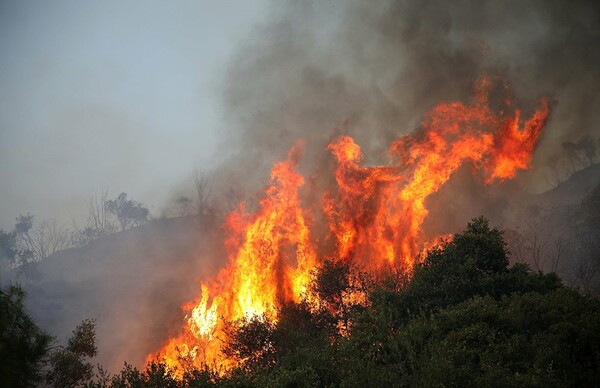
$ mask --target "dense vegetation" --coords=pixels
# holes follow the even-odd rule
[[[0,290],[0,380],[7,386],[27,386],[40,379],[40,371],[43,359],[48,351],[48,347],[51,341],[51,337],[40,330],[25,312],[23,306],[24,292],[17,287],[9,287]]]
[[[73,331],[73,335],[68,340],[67,346],[53,345],[53,337],[42,331],[25,312],[23,302],[25,294],[19,287],[10,286],[5,289],[0,289],[0,387],[28,387],[43,382],[59,387],[73,387],[85,384],[100,384],[104,375],[102,368],[98,368],[98,377],[97,382],[91,382],[94,377],[94,367],[88,360],[96,355],[97,351],[95,343],[95,322],[91,320],[85,320]]]
[[[177,381],[161,362],[150,363],[143,372],[128,364],[119,374],[109,378],[104,374],[94,380],[89,366],[82,357],[95,355],[93,323],[85,322],[76,330],[67,348],[52,352],[46,374],[48,381],[58,386],[71,386],[86,383],[91,386],[137,387],[254,386],[292,387],[297,386],[503,386],[594,386],[600,379],[600,301],[564,286],[555,274],[534,273],[524,264],[509,265],[506,248],[501,231],[489,227],[487,220],[480,218],[472,221],[463,232],[428,254],[416,268],[410,281],[392,271],[386,276],[374,278],[345,263],[326,261],[315,275],[312,291],[320,301],[317,305],[306,302],[281,305],[279,322],[273,324],[258,318],[230,323],[230,339],[223,347],[223,352],[238,361],[238,368],[222,375],[209,369],[185,371],[184,381]],[[2,369],[3,379],[18,370],[36,377],[40,354],[33,352],[27,362],[16,361],[9,369]],[[0,354],[3,360],[13,360],[6,344],[9,324],[3,321]],[[77,374],[60,372],[68,365],[78,365]],[[361,303],[348,295],[366,295]],[[47,345],[46,337],[41,336],[39,346]],[[2,309],[7,301],[3,290]]]

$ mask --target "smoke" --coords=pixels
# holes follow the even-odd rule
[[[445,208],[435,222],[424,227],[433,234],[451,231],[473,216],[485,213],[502,221],[510,198],[514,199],[520,185],[536,190],[544,189],[548,161],[563,152],[565,142],[576,143],[587,134],[598,139],[600,68],[600,5],[594,1],[389,1],[344,1],[301,2],[291,1],[274,4],[268,20],[243,43],[230,65],[223,91],[229,129],[219,147],[221,162],[212,192],[224,202],[243,197],[252,201],[265,184],[273,162],[284,158],[288,149],[300,138],[306,142],[300,168],[308,187],[328,184],[334,164],[325,146],[341,133],[353,136],[365,154],[365,164],[386,163],[386,151],[391,141],[418,128],[422,115],[440,102],[469,101],[474,80],[484,72],[510,82],[516,103],[527,117],[541,96],[553,99],[552,113],[534,157],[532,170],[519,176],[518,182],[499,185],[481,194],[481,184],[474,181],[467,167],[460,170],[445,189],[430,198],[433,209]],[[54,277],[48,275],[52,262],[42,263],[40,270],[48,277],[29,290],[32,304],[37,306],[38,319],[47,321],[47,328],[62,340],[80,319],[91,316],[98,319],[101,361],[114,372],[126,360],[140,366],[146,354],[156,349],[182,319],[179,303],[193,298],[198,292],[197,277],[209,277],[224,262],[219,228],[214,224],[199,230],[184,224],[169,228],[152,223],[153,232],[142,236],[121,236],[119,241],[103,240],[90,250],[71,250],[63,254],[73,258],[53,267]],[[65,300],[64,305],[46,304],[50,301]]]
[[[547,188],[547,162],[562,152],[564,141],[576,141],[587,134],[598,137],[600,100],[597,91],[600,84],[600,50],[600,6],[595,1],[387,1],[288,2],[274,7],[272,20],[250,37],[232,63],[224,93],[232,129],[222,147],[226,161],[222,169],[227,185],[242,184],[247,192],[253,192],[261,187],[274,160],[281,159],[297,137],[308,142],[302,167],[308,172],[319,171],[328,159],[325,147],[332,137],[342,133],[351,134],[366,153],[366,164],[385,163],[385,151],[392,140],[418,127],[422,114],[440,102],[468,101],[474,80],[483,73],[498,77],[511,85],[516,105],[522,107],[524,116],[528,116],[541,96],[553,100],[552,115],[535,155],[532,169],[519,177],[521,185],[537,191]]]
[[[156,221],[149,224],[95,240],[83,248],[74,248],[56,253],[26,271],[17,269],[3,275],[3,284],[19,282],[27,293],[26,305],[34,320],[46,331],[56,337],[57,343],[64,345],[76,325],[86,318],[96,319],[97,324],[98,357],[94,360],[113,373],[122,369],[124,361],[143,368],[148,354],[158,348],[168,335],[175,335],[180,323],[184,319],[181,304],[194,298],[199,291],[199,280],[216,275],[225,255],[218,237],[221,229],[207,217],[183,217]]]

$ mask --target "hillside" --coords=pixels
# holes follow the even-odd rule
[[[146,225],[93,241],[88,246],[61,251],[34,265],[27,277],[19,276],[18,271],[12,271],[2,276],[2,284],[19,283],[27,293],[26,305],[35,321],[45,330],[54,335],[62,342],[83,318],[93,318],[97,319],[97,334],[99,345],[99,362],[110,370],[119,370],[125,361],[138,365],[144,363],[144,356],[158,347],[168,328],[177,327],[175,322],[181,322],[180,304],[198,293],[198,278],[214,274],[218,267],[213,258],[223,257],[212,235],[220,228],[212,226],[209,220],[192,217],[184,217],[152,221]]]
[[[83,318],[97,318],[97,333],[99,345],[99,362],[112,371],[118,371],[125,360],[137,366],[143,364],[145,355],[157,349],[161,343],[182,321],[180,304],[196,296],[199,288],[198,280],[215,274],[225,261],[220,235],[222,230],[214,220],[195,217],[154,220],[146,225],[96,240],[85,247],[61,251],[34,265],[30,274],[25,278],[13,271],[1,276],[2,284],[20,282],[27,294],[26,304],[31,314],[41,327],[63,341]],[[600,165],[596,164],[576,173],[557,187],[539,195],[524,196],[524,200],[515,207],[524,214],[533,205],[551,209],[564,205],[577,204],[596,185],[600,183]]]
[[[551,207],[577,204],[594,188],[600,183],[600,163],[596,163],[572,174],[569,178],[550,190],[534,196],[531,200],[545,206]]]

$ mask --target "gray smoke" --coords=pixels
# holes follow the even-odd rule
[[[303,168],[312,174],[327,160],[326,143],[338,133],[350,133],[366,153],[366,164],[385,163],[385,151],[392,140],[416,128],[425,112],[440,102],[468,101],[474,80],[481,74],[497,75],[511,84],[516,104],[522,107],[524,116],[532,112],[540,97],[549,97],[553,102],[551,117],[534,157],[532,170],[520,176],[520,183],[533,190],[547,189],[547,162],[563,151],[561,144],[566,141],[576,141],[586,134],[598,139],[600,131],[596,112],[600,111],[600,99],[597,92],[600,85],[600,5],[594,1],[394,1],[366,1],[289,2],[276,6],[271,21],[250,37],[231,65],[229,81],[224,92],[233,129],[221,148],[228,159],[223,169],[227,186],[241,181],[247,192],[253,192],[263,185],[273,161],[282,159],[296,138],[306,139],[307,145]]]
[[[64,345],[76,325],[86,318],[97,320],[98,356],[94,360],[112,373],[118,372],[126,361],[138,367],[144,367],[148,354],[157,351],[168,338],[179,334],[185,317],[180,304],[195,299],[199,293],[201,280],[214,277],[226,259],[219,239],[221,230],[209,217],[181,217],[172,219],[157,220],[145,225],[95,240],[85,247],[68,249],[57,253],[28,268],[19,268],[2,274],[2,286],[19,283],[27,293],[26,306],[33,319],[46,331],[56,337],[56,344]]]
[[[474,181],[468,168],[461,169],[446,188],[431,198],[431,206],[442,210],[434,222],[424,226],[433,233],[443,233],[462,228],[470,217],[484,214],[498,221],[507,221],[511,203],[519,203],[518,186],[544,187],[546,160],[563,151],[564,141],[576,141],[587,133],[598,138],[598,124],[600,73],[600,17],[599,6],[593,1],[390,1],[277,2],[267,22],[245,42],[231,64],[223,96],[228,107],[230,130],[220,148],[223,163],[215,180],[214,196],[248,199],[251,205],[260,196],[273,162],[284,158],[288,149],[299,139],[305,139],[305,154],[300,167],[309,187],[331,179],[333,164],[325,145],[341,133],[351,134],[366,154],[365,164],[386,163],[385,152],[392,140],[417,128],[424,113],[441,102],[469,101],[474,80],[483,73],[497,75],[511,84],[517,106],[522,106],[524,115],[530,114],[542,96],[553,100],[552,115],[536,153],[531,172],[520,176],[520,181],[500,185],[482,193],[481,184]],[[163,333],[172,324],[174,308],[163,307],[158,313],[156,304],[145,304],[152,313],[141,312],[138,317],[155,323],[157,317],[170,316],[171,320],[152,333]],[[179,302],[197,294],[197,283],[171,282],[169,290]],[[173,278],[167,276],[156,285],[155,291],[145,288],[140,301],[161,300],[153,296]],[[150,272],[170,267],[156,261]],[[130,360],[135,351],[128,349],[121,356]],[[193,254],[182,261],[198,264]],[[213,260],[223,263],[223,255]]]
[[[277,2],[265,23],[245,41],[231,64],[223,92],[230,129],[220,146],[222,163],[212,191],[218,200],[254,199],[264,185],[273,162],[283,158],[298,138],[306,140],[305,154],[300,167],[309,187],[331,178],[333,163],[325,145],[339,134],[351,134],[364,151],[366,164],[386,163],[385,152],[391,141],[417,128],[423,114],[440,102],[468,101],[474,80],[482,73],[500,76],[511,84],[517,104],[526,116],[535,108],[538,98],[545,96],[553,100],[551,117],[538,148],[530,172],[520,175],[519,180],[483,193],[466,168],[459,171],[447,188],[430,199],[433,207],[444,209],[433,225],[425,225],[433,232],[450,232],[463,227],[469,218],[483,213],[498,219],[506,218],[507,204],[517,202],[516,187],[523,186],[539,190],[544,188],[548,161],[563,151],[563,142],[576,143],[587,134],[594,140],[599,137],[600,88],[600,4],[595,1],[552,1],[548,0],[478,1],[297,1]],[[100,240],[87,248],[67,251],[40,266],[40,279],[30,281],[30,305],[37,319],[46,321],[45,327],[63,340],[82,317],[97,317],[102,362],[115,372],[125,360],[140,366],[145,356],[178,330],[182,318],[179,304],[198,294],[198,278],[212,276],[225,261],[220,242],[222,231],[216,223],[194,229],[184,220],[168,221]]]

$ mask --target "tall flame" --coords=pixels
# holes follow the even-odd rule
[[[508,99],[500,112],[495,112],[489,107],[488,93],[492,83],[488,77],[481,77],[475,88],[475,96],[471,104],[456,102],[438,105],[426,115],[419,132],[398,138],[389,148],[390,163],[385,166],[364,167],[360,165],[364,154],[350,136],[341,136],[327,147],[337,162],[334,174],[336,187],[322,194],[322,210],[327,227],[327,234],[316,239],[310,234],[314,229],[301,206],[299,191],[305,180],[296,170],[302,146],[298,144],[291,149],[286,160],[275,164],[272,170],[270,182],[256,214],[247,214],[242,206],[227,218],[229,263],[213,280],[201,285],[200,297],[184,306],[187,316],[180,335],[169,340],[160,351],[148,357],[162,357],[167,365],[180,371],[184,362],[197,366],[204,364],[226,368],[233,364],[220,353],[220,340],[225,340],[224,321],[255,317],[277,321],[277,306],[284,301],[299,301],[306,291],[312,271],[317,265],[317,255],[325,241],[334,241],[334,258],[341,260],[353,260],[363,266],[376,271],[392,266],[410,274],[420,249],[430,246],[437,238],[426,240],[422,232],[422,226],[429,212],[426,206],[426,199],[440,189],[465,162],[469,162],[482,174],[486,184],[514,177],[519,169],[528,169],[534,148],[549,114],[549,103],[544,99],[540,101],[538,110],[523,123],[519,109],[512,109]]]
[[[266,190],[266,196],[260,203],[260,210],[254,215],[245,213],[243,205],[226,219],[231,234],[226,242],[229,252],[229,263],[210,284],[202,284],[200,298],[184,307],[188,312],[182,334],[168,342],[160,353],[169,367],[181,370],[183,360],[197,367],[203,363],[226,368],[230,363],[221,355],[219,339],[224,337],[224,323],[220,316],[232,321],[242,318],[262,317],[272,320],[276,319],[277,306],[282,301],[299,301],[310,280],[310,272],[316,265],[316,253],[311,240],[309,225],[300,204],[298,189],[305,181],[295,170],[302,145],[298,144],[290,150],[287,160],[277,163],[272,170],[270,184]]]

